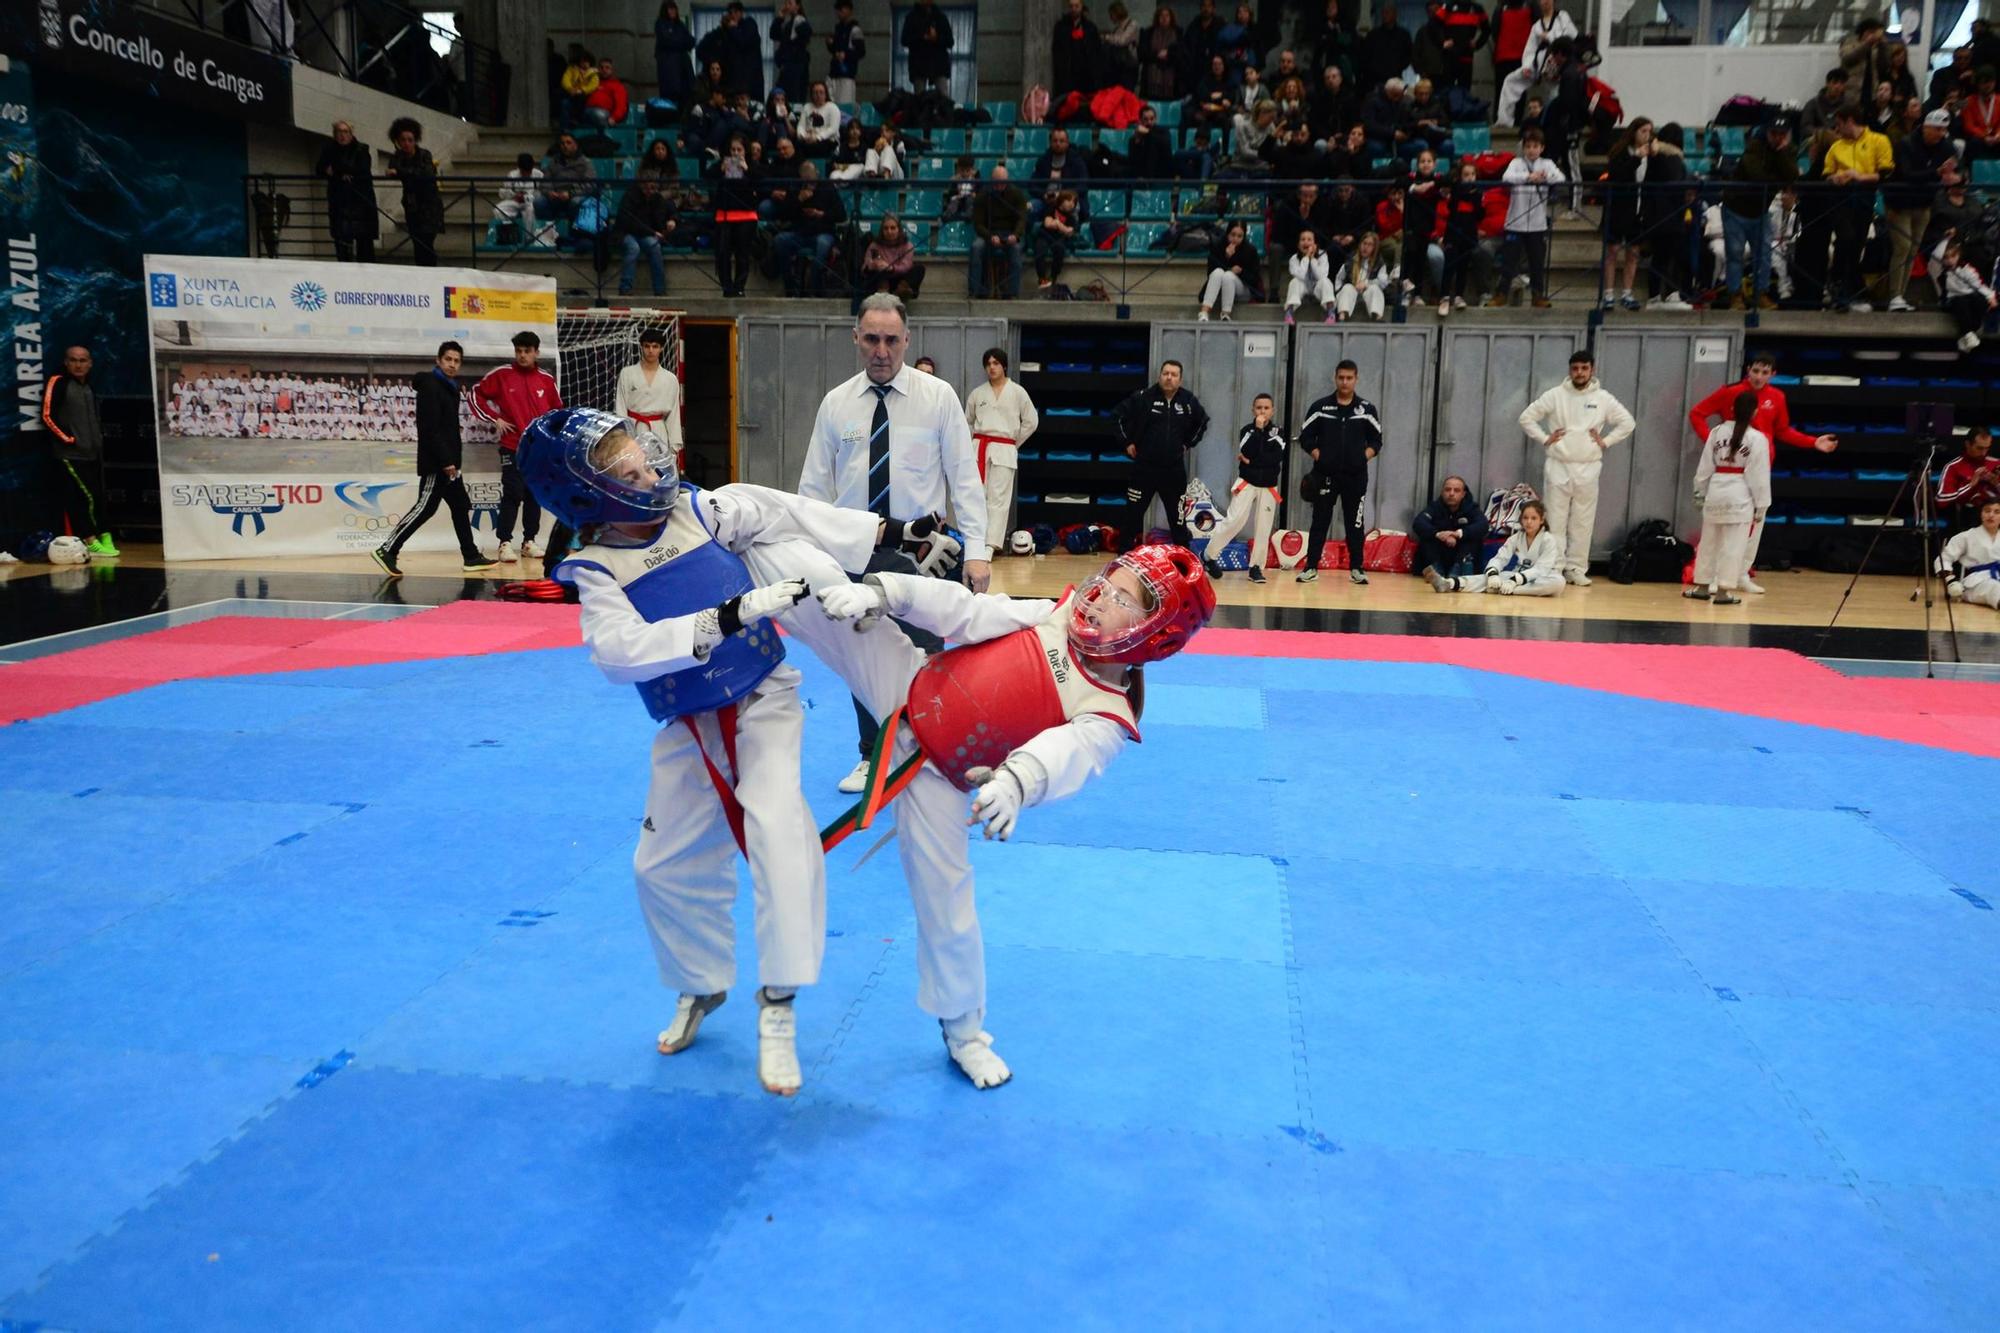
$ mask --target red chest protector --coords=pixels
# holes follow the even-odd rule
[[[1105,717],[1120,725],[1135,742],[1140,739],[1133,700],[1124,690],[1102,683],[1072,657],[1065,628],[1070,614],[1067,595],[1047,621],[982,643],[955,647],[931,657],[912,679],[904,715],[929,762],[962,791],[974,790],[965,775],[973,767],[996,767],[1015,749],[1042,732],[1087,714]]]

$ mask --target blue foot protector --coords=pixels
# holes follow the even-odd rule
[[[1254,1327],[1299,1330],[1329,1326],[1310,1218],[1312,1153],[1278,1133],[1226,1140],[1160,1130],[1104,1131],[1034,1123],[987,1104],[1021,1084],[1023,1076],[997,1094],[968,1094],[946,1115],[864,1113],[838,1106],[811,1107],[788,1124],[779,1151],[745,1192],[744,1203],[685,1297],[677,1323],[693,1328],[782,1328],[810,1309],[814,1327],[838,1330],[965,1327],[1097,1329]],[[993,1301],[986,1314],[971,1313],[982,1291]]]
[[[1184,1129],[1202,1133],[1257,1134],[1300,1121],[1284,971],[1276,965],[1117,955],[1035,948],[988,948],[988,1028],[996,1037],[995,1050],[1015,1069],[1015,1080],[998,1090],[978,1093],[948,1061],[936,1020],[917,1009],[914,958],[900,949],[816,1084],[815,1098],[919,1118],[967,1115],[967,1098],[1006,1100],[1005,1114],[1064,1124]]]
[[[1575,986],[1607,986],[1697,994],[1706,993],[1701,982],[1623,882],[1602,876],[1541,874],[1527,869],[1494,877],[1459,874],[1401,864],[1294,859],[1285,869],[1294,959],[1303,968]],[[1563,856],[1539,841],[1540,855]]]
[[[122,1050],[114,1046],[0,1042],[0,1179],[0,1300],[34,1283],[41,1271],[71,1257],[77,1247],[176,1178],[177,1174],[293,1088],[300,1071],[297,1062]]]
[[[1981,1326],[1953,1322],[1868,1204],[1845,1184],[1745,1175],[1351,1147],[1319,1164],[1332,1302],[1340,1327],[1406,1329],[1573,1330],[1801,1328],[1855,1331]]]
[[[1281,870],[1268,857],[1194,854],[974,842],[973,853],[982,929],[987,944],[1283,963]]]
[[[1848,1165],[1863,1181],[2000,1192],[2000,1146],[1991,1133],[2000,1081],[2000,1016],[1990,1011],[1950,1011],[1915,1005],[1751,998],[1730,1007],[1778,1080],[1789,1089]]]
[[[778,1098],[713,1098],[348,1068],[292,1099],[154,1203],[8,1308],[9,1317],[70,1327],[175,1329],[564,1327],[617,1330],[654,1328],[667,1314],[786,1111]]]
[[[1882,892],[1932,895],[1949,891],[1938,875],[1857,815],[1840,811],[1813,811],[1586,799],[1565,804],[1607,871],[1628,878],[1803,887],[1834,884]]]
[[[1846,889],[1836,884],[1805,888],[1636,881],[1630,886],[1708,985],[1725,986],[1741,997],[1850,1000],[1868,1003],[1921,1004],[1945,1009],[2000,1010],[2000,913],[1977,910],[1957,895],[1908,895]]]
[[[1812,1179],[1838,1179],[1841,1168],[1763,1071],[1755,1049],[1712,995],[1493,982],[1456,982],[1304,969],[1298,974],[1312,1102],[1319,1129],[1339,1142],[1536,1157],[1548,1160],[1781,1173]]]

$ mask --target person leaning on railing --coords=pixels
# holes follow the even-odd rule
[[[1922,128],[1896,145],[1894,173],[1883,185],[1884,218],[1889,240],[1889,268],[1883,285],[1889,311],[1907,311],[1915,308],[1906,296],[1913,258],[1929,226],[1932,200],[1945,180],[1959,172],[1958,149],[1948,137],[1951,115],[1941,110],[1926,115]]]
[[[1724,285],[1730,294],[1730,310],[1744,310],[1752,299],[1763,309],[1773,309],[1778,305],[1771,292],[1773,250],[1769,227],[1769,212],[1777,195],[1799,179],[1797,154],[1792,141],[1793,125],[1789,116],[1781,115],[1748,137],[1732,177],[1733,184],[1723,191],[1721,219],[1724,231],[1725,263]],[[1750,251],[1752,284],[1748,301],[1742,291],[1745,247]]]

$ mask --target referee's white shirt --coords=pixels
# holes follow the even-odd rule
[[[986,527],[986,496],[978,474],[975,446],[958,396],[944,380],[905,366],[891,382],[886,400],[890,424],[890,513],[906,521],[931,513],[949,514],[964,539],[965,559],[983,561],[992,558]],[[799,495],[862,511],[868,508],[869,439],[876,399],[865,371],[832,389],[823,400],[816,417],[798,489]]]

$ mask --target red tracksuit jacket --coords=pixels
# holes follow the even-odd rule
[[[555,380],[539,367],[528,371],[519,370],[511,362],[494,368],[478,382],[473,391],[472,406],[477,415],[500,425],[500,449],[511,453],[518,448],[520,431],[543,413],[563,406]]]
[[[1777,444],[1809,449],[1814,447],[1814,437],[1792,428],[1786,400],[1781,390],[1768,386],[1759,392],[1758,406],[1751,427],[1764,433],[1771,442],[1771,460],[1775,462]],[[1705,442],[1714,422],[1712,417],[1726,422],[1732,418],[1735,397],[1750,387],[1747,380],[1715,390],[1691,408],[1688,421],[1698,440]]]

